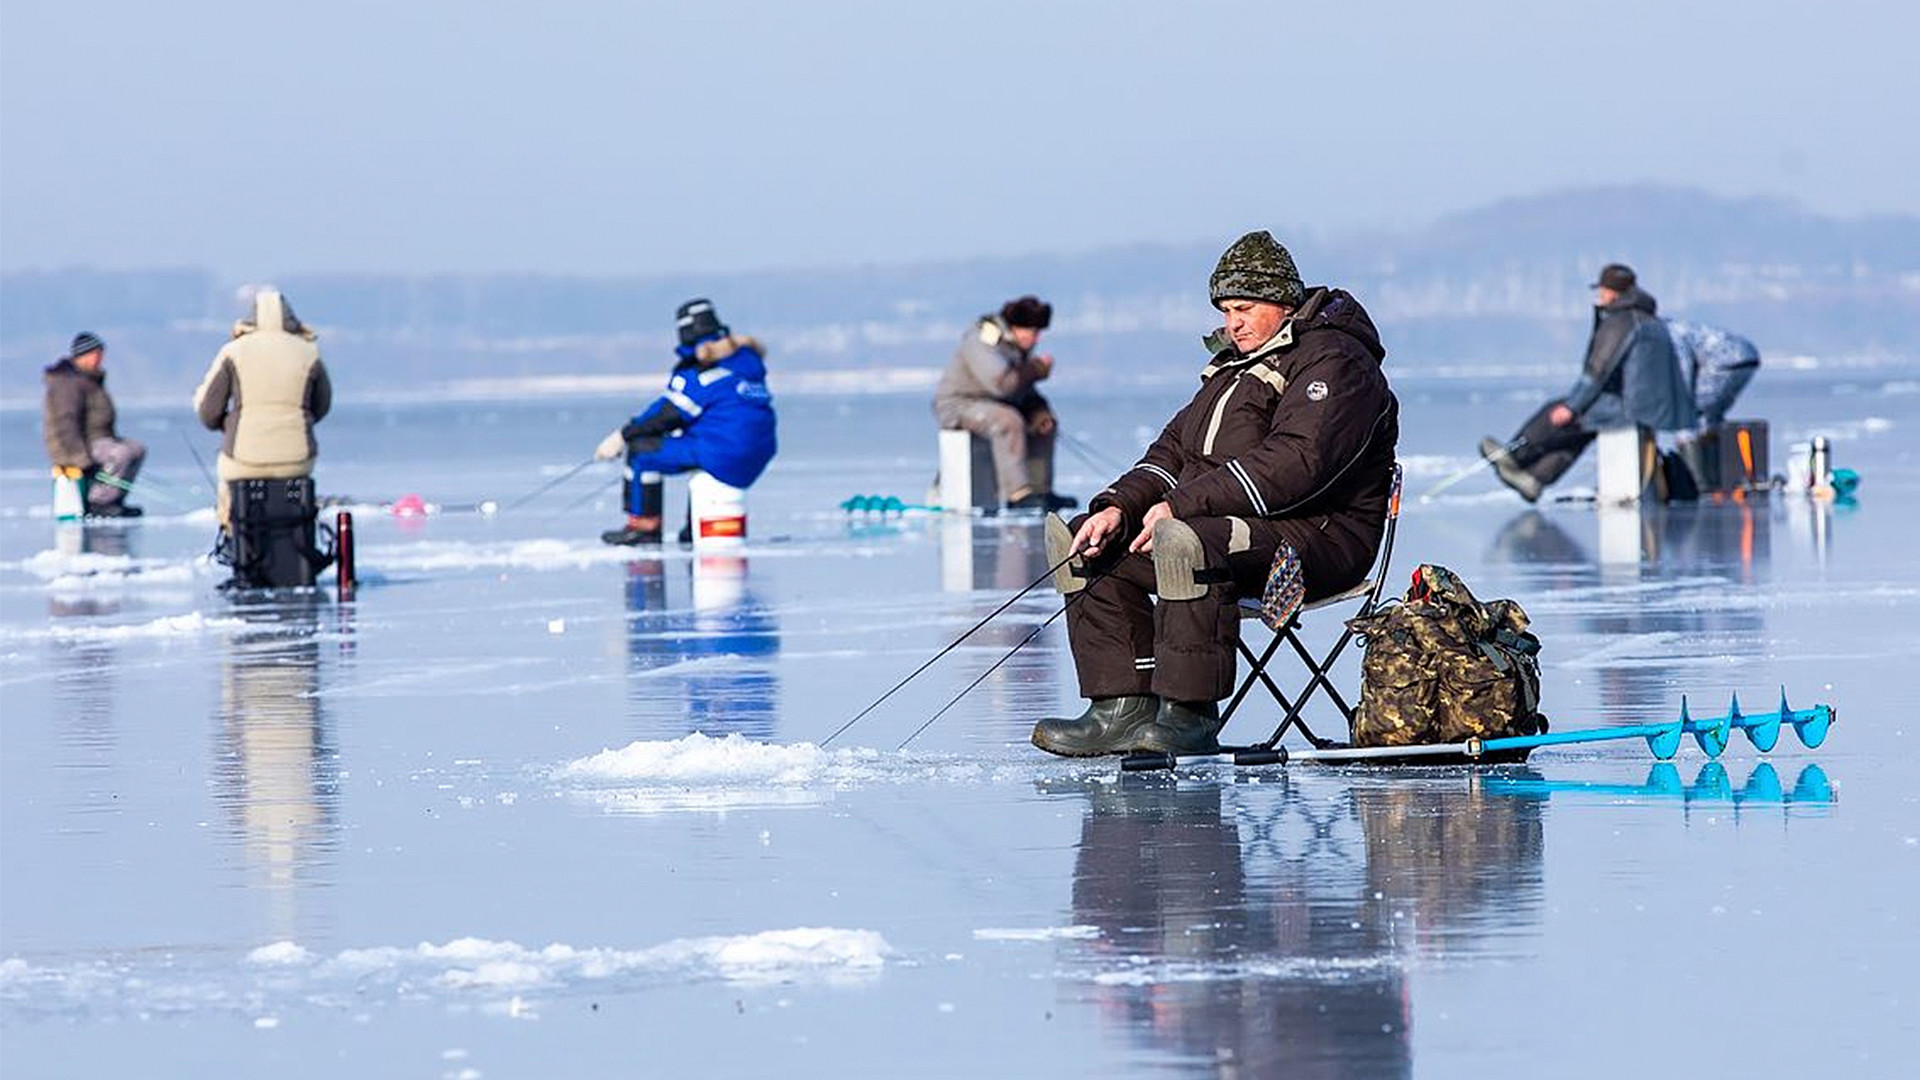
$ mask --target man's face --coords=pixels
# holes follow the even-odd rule
[[[104,349],[96,349],[73,358],[73,362],[76,368],[86,373],[97,373],[104,364]]]
[[[1605,307],[1611,305],[1619,298],[1620,292],[1605,286],[1597,286],[1595,290],[1595,307]]]
[[[1042,332],[1039,328],[1021,327],[1016,326],[1009,329],[1009,335],[1015,344],[1024,351],[1030,351],[1036,346]]]
[[[1246,299],[1228,299],[1219,306],[1226,319],[1225,328],[1234,345],[1243,353],[1250,352],[1268,341],[1277,333],[1285,320],[1292,312],[1291,308],[1269,302]]]

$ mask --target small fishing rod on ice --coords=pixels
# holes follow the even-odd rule
[[[1438,495],[1477,473],[1484,468],[1493,466],[1527,444],[1528,440],[1523,435],[1502,446],[1494,453],[1481,458],[1444,479],[1434,487],[1420,496],[1420,502],[1425,503],[1430,502]]]

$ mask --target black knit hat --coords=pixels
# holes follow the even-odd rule
[[[1000,317],[1011,327],[1044,330],[1050,326],[1052,307],[1034,295],[1025,295],[1005,303],[1000,310]]]
[[[696,298],[681,305],[676,312],[677,329],[680,345],[691,346],[703,340],[729,332],[728,328],[719,321],[713,302],[704,298]]]
[[[68,359],[74,359],[97,350],[104,351],[106,347],[104,341],[96,335],[90,332],[82,332],[75,335],[72,339],[68,353]]]
[[[1637,276],[1631,268],[1623,264],[1614,263],[1606,265],[1600,273],[1598,280],[1592,284],[1591,288],[1607,288],[1617,292],[1623,292],[1637,285]]]

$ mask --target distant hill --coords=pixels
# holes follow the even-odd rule
[[[691,295],[711,295],[734,326],[770,342],[777,370],[800,373],[941,365],[966,320],[1013,294],[1034,290],[1055,301],[1058,315],[1048,346],[1065,360],[1062,377],[1111,379],[1190,378],[1199,335],[1213,324],[1203,290],[1225,236],[1187,244],[1132,245],[1082,252],[830,269],[615,278],[526,275],[289,274],[276,281],[323,334],[323,347],[346,392],[428,387],[462,379],[653,373],[664,369],[673,307]],[[1292,248],[1309,281],[1338,283],[1358,294],[1380,323],[1398,377],[1490,367],[1563,373],[1587,334],[1588,282],[1605,261],[1629,261],[1666,311],[1723,324],[1753,337],[1769,355],[1920,358],[1920,217],[1833,219],[1775,199],[1726,199],[1686,188],[1623,186],[1560,191],[1494,202],[1410,231],[1328,234],[1306,222],[1264,221]],[[75,329],[89,328],[110,339],[116,385],[131,396],[183,395],[225,336],[240,284],[193,269],[116,272],[69,269],[0,274],[0,360],[16,373],[52,357]],[[16,377],[0,393],[16,401],[23,390]]]

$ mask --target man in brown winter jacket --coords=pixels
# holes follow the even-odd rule
[[[147,449],[137,440],[120,438],[115,430],[116,409],[104,386],[105,343],[95,334],[84,332],[74,336],[68,354],[44,370],[46,391],[43,418],[45,443],[56,474],[87,482],[87,514],[100,517],[139,517],[143,511],[124,500],[144,461]]]
[[[1210,296],[1227,323],[1207,339],[1213,354],[1196,395],[1170,422],[1136,465],[1090,501],[1090,512],[1068,525],[1054,517],[1047,523],[1050,561],[1084,557],[1067,568],[1069,636],[1086,711],[1078,718],[1041,720],[1031,735],[1036,746],[1058,755],[1089,756],[1142,750],[1206,753],[1218,748],[1218,702],[1234,689],[1239,596],[1263,595],[1287,617],[1305,601],[1336,593],[1364,579],[1383,537],[1398,430],[1397,403],[1380,368],[1385,352],[1370,318],[1355,298],[1341,289],[1304,287],[1290,254],[1265,231],[1246,234],[1225,252],[1210,280]]]

